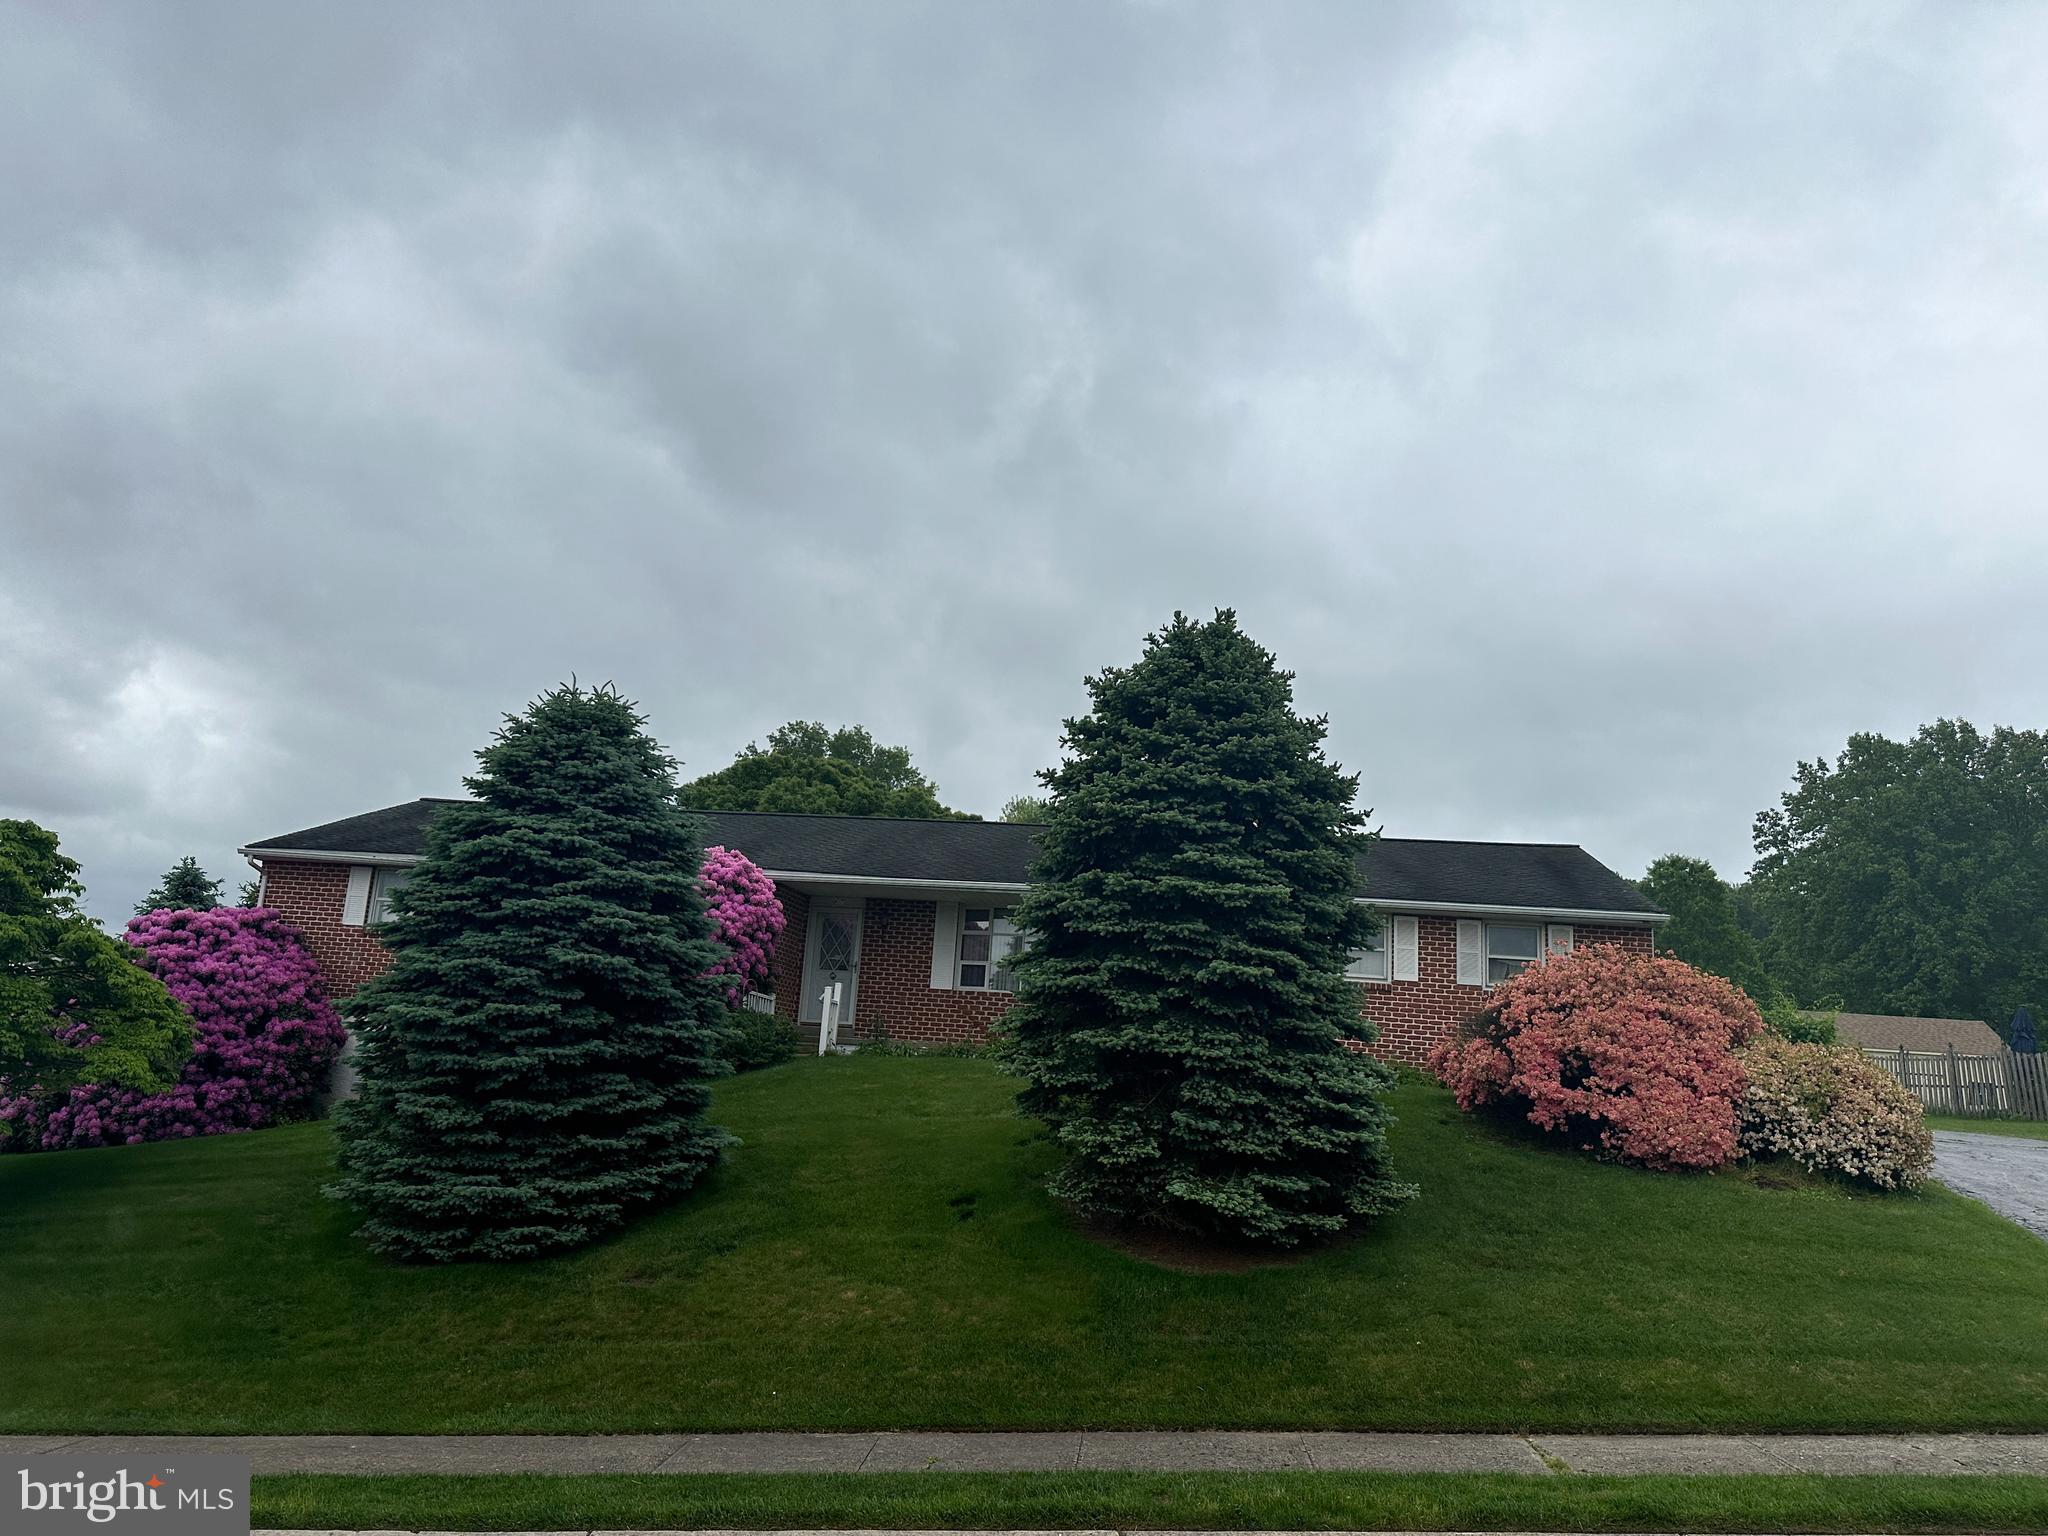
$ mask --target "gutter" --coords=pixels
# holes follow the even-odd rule
[[[236,849],[246,860],[273,859],[283,862],[307,862],[395,866],[410,866],[421,862],[421,855],[289,849],[251,846]]]
[[[1358,896],[1357,902],[1403,914],[1460,914],[1470,916],[1522,917],[1635,926],[1654,926],[1671,920],[1669,913],[1407,900],[1398,896]],[[1021,893],[1029,889],[1027,882],[942,880],[902,876],[855,875],[766,868],[762,871],[775,881],[868,886],[900,886],[928,890]],[[404,867],[419,863],[421,855],[286,849],[255,846],[237,849],[244,858]]]

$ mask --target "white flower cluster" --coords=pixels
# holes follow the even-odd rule
[[[1787,1155],[1811,1171],[1833,1173],[1882,1189],[1911,1189],[1925,1180],[1932,1166],[1932,1142],[1920,1105],[1903,1086],[1854,1047],[1795,1043],[1765,1035],[1741,1052],[1749,1081],[1738,1105],[1739,1134],[1746,1156]]]

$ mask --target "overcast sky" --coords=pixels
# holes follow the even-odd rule
[[[1389,834],[1578,842],[1626,874],[1675,849],[1744,871],[1751,823],[1805,759],[1943,715],[2038,727],[2047,703],[2048,7],[2015,5],[984,4],[97,4],[3,2],[0,19],[0,812],[47,823],[83,863],[95,912],[117,919],[179,854],[239,880],[238,843],[419,795],[452,793],[500,715],[562,678],[615,679],[694,774],[792,717],[859,723],[911,748],[950,804],[991,814],[1049,761],[1088,671],[1127,660],[1170,612],[1230,605],[1287,666]]]

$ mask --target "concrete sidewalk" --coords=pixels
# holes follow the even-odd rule
[[[1084,1431],[1011,1433],[909,1432],[558,1436],[0,1436],[0,1454],[222,1452],[251,1455],[255,1473],[440,1474],[730,1473],[1098,1470],[1167,1471],[1368,1470],[1403,1472],[1496,1472],[1544,1476],[1564,1472],[1595,1474],[2048,1474],[2048,1435],[1512,1435],[1343,1432],[1208,1432]]]

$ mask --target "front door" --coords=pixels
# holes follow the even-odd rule
[[[836,981],[842,986],[839,1027],[843,1037],[852,1037],[862,920],[860,905],[827,905],[814,903],[811,909],[805,963],[804,989],[799,1017],[802,1022],[815,1023],[822,1021],[822,993]]]

